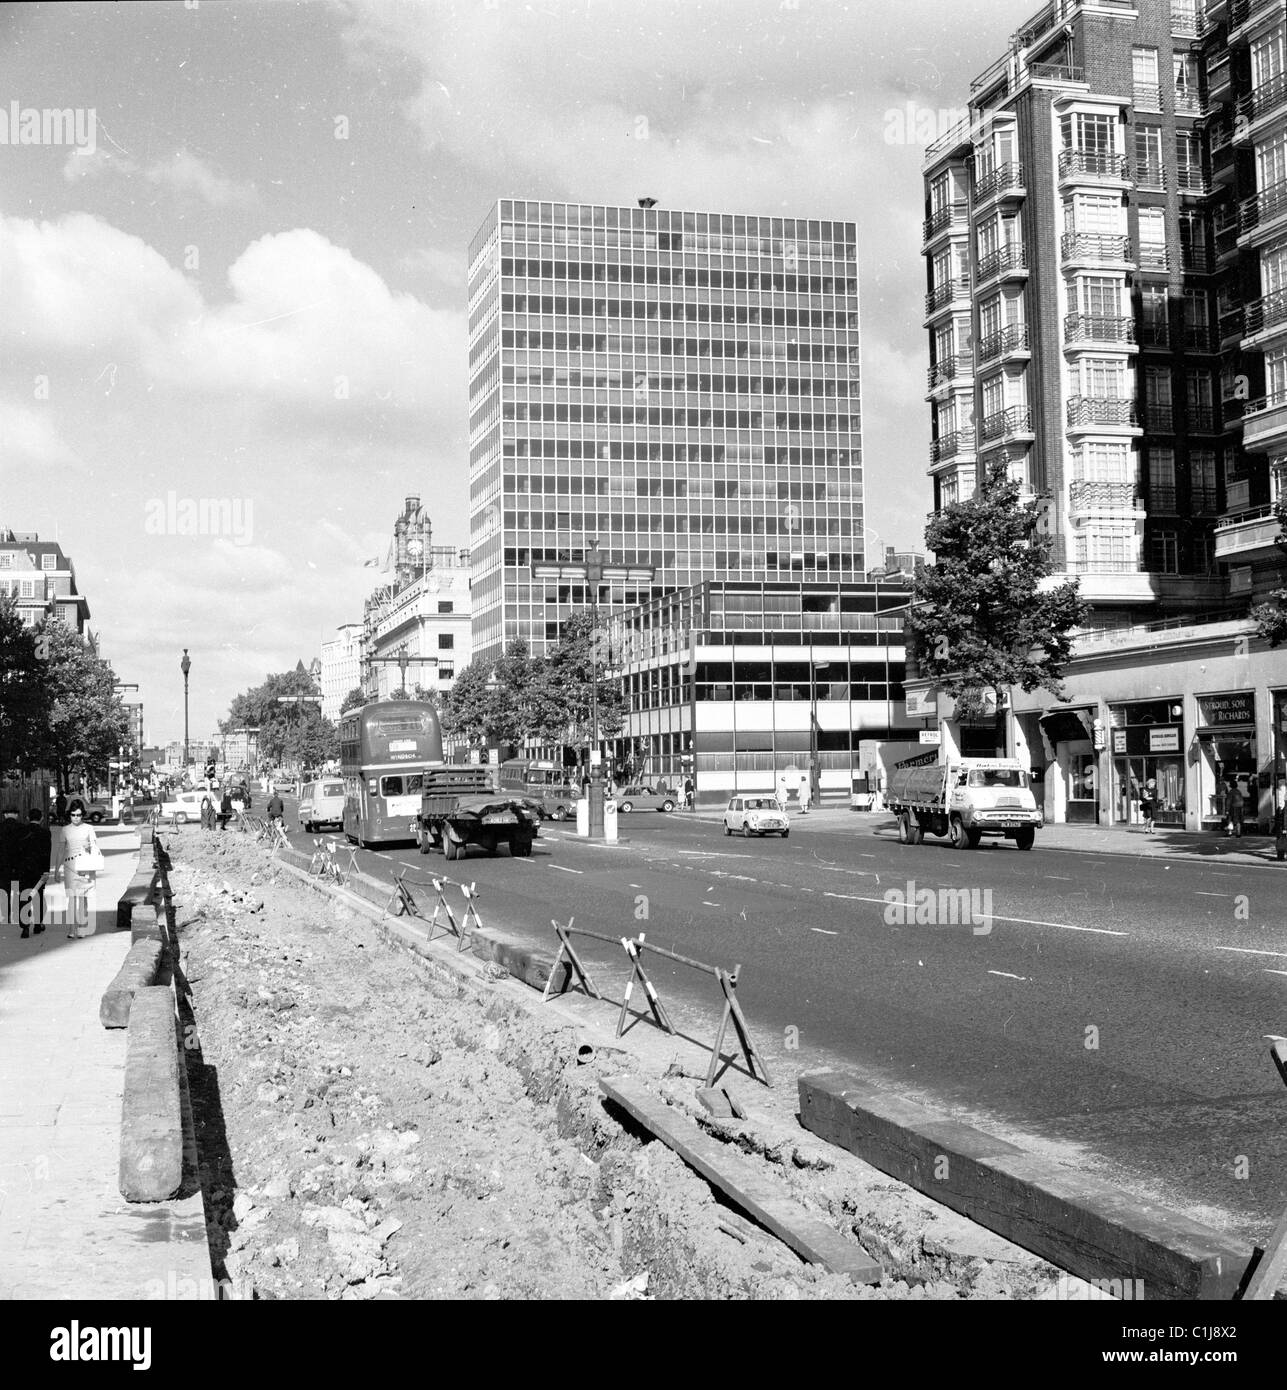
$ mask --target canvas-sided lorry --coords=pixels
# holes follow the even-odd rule
[[[899,843],[918,844],[926,834],[950,837],[953,847],[975,849],[985,835],[1012,839],[1020,850],[1030,850],[1045,819],[1035,800],[1028,769],[1014,758],[958,757],[944,763],[895,767],[890,778],[887,800],[888,810],[897,817]]]

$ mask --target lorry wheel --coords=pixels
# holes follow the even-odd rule
[[[917,821],[909,817],[909,843],[915,845],[923,843],[925,832],[924,827]]]
[[[897,836],[899,844],[906,844],[910,843],[910,826],[908,814],[899,814],[897,825]]]
[[[963,850],[969,847],[969,837],[963,824],[957,817],[950,822],[949,832],[951,845],[956,849]]]
[[[419,852],[422,855],[429,855],[431,843],[429,837],[425,832],[420,831],[417,836]]]
[[[1032,826],[1020,828],[1016,833],[1015,839],[1017,848],[1021,850],[1032,850],[1035,840],[1035,829]]]
[[[551,819],[561,822],[566,819],[566,808],[561,805],[557,805],[551,814]]]
[[[510,846],[512,857],[531,857],[533,853],[533,842],[529,839],[518,839],[511,841]]]
[[[978,829],[971,829],[967,831],[968,845],[969,849],[977,849],[982,838],[982,831]]]
[[[489,855],[496,856],[498,849],[498,843],[494,840],[484,841],[484,847]]]

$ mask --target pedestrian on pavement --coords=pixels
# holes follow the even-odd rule
[[[18,879],[23,833],[23,828],[18,819],[17,806],[8,805],[0,813],[0,890],[8,907],[6,914],[7,920],[13,921],[13,906],[19,902]],[[28,937],[28,931],[24,925],[21,936]]]
[[[228,821],[233,817],[233,808],[230,794],[226,789],[222,796],[218,816],[219,828],[222,832],[226,828]]]
[[[44,823],[43,813],[37,808],[28,812],[28,822],[23,828],[23,834],[19,847],[19,863],[18,880],[21,893],[31,894],[31,916],[35,935],[45,931],[44,892],[43,887],[50,859],[52,838],[51,833]],[[29,934],[24,924],[22,934],[24,938]]]
[[[1156,783],[1151,778],[1146,785],[1140,801],[1140,809],[1144,824],[1144,833],[1154,833],[1154,817],[1156,790]]]
[[[693,810],[694,796],[694,787],[691,777],[687,777],[684,783],[684,800],[686,809]]]
[[[90,905],[94,891],[97,871],[102,867],[102,855],[93,828],[84,822],[84,804],[77,798],[68,806],[68,823],[57,836],[51,836],[51,851],[49,869],[51,876],[60,876],[67,895],[68,940],[93,934],[94,923],[90,915]]]
[[[1230,836],[1241,839],[1245,807],[1245,799],[1238,779],[1230,778],[1229,785],[1228,803],[1230,827]]]
[[[812,792],[811,781],[807,776],[801,783],[798,792],[801,814],[808,814]]]
[[[66,825],[68,803],[65,794],[60,790],[56,796],[54,811],[55,823],[59,825]]]
[[[785,816],[787,812],[787,808],[789,801],[789,791],[784,776],[779,776],[775,793],[775,798],[780,812]]]

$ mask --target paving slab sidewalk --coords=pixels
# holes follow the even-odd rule
[[[94,935],[69,941],[65,927],[51,922],[44,933],[22,940],[18,924],[0,923],[0,1299],[134,1299],[214,1296],[201,1195],[155,1205],[129,1205],[119,1194],[120,1128],[127,1030],[105,1030],[98,1019],[100,998],[130,949],[130,933],[116,931],[116,903],[135,872],[141,844],[137,828],[103,826],[95,828],[107,865],[99,876]]]

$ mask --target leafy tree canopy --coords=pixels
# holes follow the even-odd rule
[[[38,658],[37,636],[21,621],[15,600],[8,593],[0,593],[0,775],[9,772],[31,772],[38,764],[38,755],[49,723],[51,696],[44,663]]]
[[[351,710],[360,708],[367,703],[367,697],[362,685],[354,688],[344,697],[340,711],[341,716]]]
[[[244,728],[258,728],[258,746],[264,760],[277,764],[289,763],[312,767],[338,755],[338,734],[334,724],[322,716],[317,703],[280,703],[280,696],[317,695],[313,681],[301,666],[292,671],[270,675],[262,685],[237,695],[231,703],[229,716],[220,722],[221,732],[231,733]]]
[[[36,631],[37,659],[43,659],[49,701],[46,729],[36,745],[36,762],[55,768],[61,786],[67,787],[75,776],[98,776],[123,745],[131,744],[129,716],[115,687],[115,674],[107,663],[97,658],[75,630],[60,621],[46,621]]]
[[[1045,582],[1053,572],[1051,538],[1039,529],[1040,503],[1021,503],[1019,485],[1008,478],[1004,464],[996,464],[976,497],[945,507],[930,519],[924,537],[936,560],[917,577],[909,622],[917,666],[964,709],[979,708],[985,691],[1017,686],[1027,692],[1042,686],[1063,699],[1062,672],[1072,654],[1073,632],[1084,622],[1090,606],[1080,596],[1075,579],[1053,586]]]

